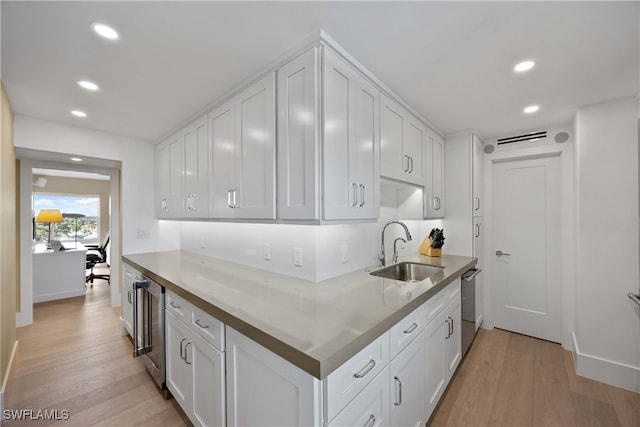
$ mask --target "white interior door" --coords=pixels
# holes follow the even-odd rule
[[[494,224],[494,249],[486,257],[488,262],[493,262],[495,326],[501,328],[555,342],[562,342],[560,264],[560,160],[557,156],[537,159],[517,160],[493,164]]]

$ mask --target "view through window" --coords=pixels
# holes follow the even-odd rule
[[[34,193],[34,213],[36,218],[41,209],[56,209],[61,212],[65,220],[64,222],[51,224],[52,239],[61,241],[63,243],[76,241],[85,244],[100,244],[99,233],[99,222],[100,200],[99,196],[87,195],[58,195],[43,193]],[[49,223],[35,223],[36,230],[35,235],[36,242],[47,242],[49,233]]]

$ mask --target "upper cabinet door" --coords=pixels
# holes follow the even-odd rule
[[[332,52],[325,48],[323,68],[323,101],[324,133],[323,144],[324,220],[375,219],[378,215],[378,203],[379,191],[378,187],[379,161],[379,91],[362,78],[355,70]]]
[[[426,128],[424,124],[400,105],[382,93],[380,104],[381,160],[381,176],[424,186],[424,175],[423,162]]]
[[[426,128],[424,124],[414,116],[407,112],[405,123],[405,137],[403,145],[404,155],[406,156],[409,163],[406,175],[406,181],[422,186],[425,182],[424,168],[423,163],[425,146],[426,132]]]
[[[169,140],[162,142],[156,146],[156,216],[159,218],[165,218],[169,217],[170,189],[170,182],[169,175],[170,165]]]
[[[185,217],[203,218],[207,217],[209,208],[208,199],[208,184],[209,180],[208,153],[208,149],[207,116],[205,115],[196,120],[185,127],[182,132],[182,139],[184,151],[184,201],[186,209],[185,213]]]
[[[425,210],[426,218],[443,218],[445,214],[444,207],[444,139],[430,129],[427,133],[427,139],[425,160],[425,164],[430,166],[431,170],[427,174],[427,178],[425,182]]]
[[[481,217],[482,215],[484,202],[483,197],[483,144],[479,137],[476,134],[472,135],[473,147],[473,160],[472,164],[473,172],[473,211],[475,217]]]
[[[319,146],[318,125],[319,121],[318,94],[318,48],[312,48],[277,70],[277,109],[278,113],[277,134],[277,215],[279,219],[310,220],[319,220],[319,170],[318,166]]]
[[[275,72],[252,85],[235,97],[236,107],[236,189],[235,200],[237,208],[236,218],[275,219]]]
[[[380,133],[381,157],[380,172],[381,176],[399,180],[405,180],[405,174],[409,171],[410,161],[407,156],[403,154],[403,145],[405,125],[404,109],[382,93],[380,104]]]
[[[235,214],[235,202],[237,201],[235,179],[236,142],[235,137],[235,104],[233,99],[210,112],[208,116],[211,163],[210,210],[211,216],[217,218],[233,218]]]

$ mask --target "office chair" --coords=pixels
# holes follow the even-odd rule
[[[94,274],[93,270],[96,264],[108,262],[107,253],[110,242],[110,233],[107,233],[105,240],[101,246],[95,245],[86,245],[87,250],[86,255],[86,269],[90,270],[90,274],[86,276],[85,283],[89,282],[93,288],[94,279],[101,279],[106,280],[110,286],[110,274],[98,275],[100,274]]]

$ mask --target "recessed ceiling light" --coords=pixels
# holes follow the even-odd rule
[[[99,86],[96,84],[92,82],[84,80],[81,80],[76,82],[78,86],[79,86],[87,90],[94,91],[95,91],[99,90]]]
[[[537,105],[532,105],[527,107],[526,106],[523,111],[528,114],[534,113],[538,111],[539,110],[539,106]]]
[[[118,33],[111,27],[101,23],[95,22],[91,24],[91,28],[99,35],[103,37],[111,40],[115,40],[119,38]]]
[[[84,160],[81,158],[76,157],[72,157],[69,159],[75,162],[81,162]]]
[[[78,110],[73,110],[72,109],[71,114],[77,117],[83,117],[81,118],[87,117],[87,114],[85,112]]]
[[[525,61],[521,62],[514,66],[514,71],[519,72],[523,72],[527,71],[531,69],[535,66],[535,62],[530,60]]]

